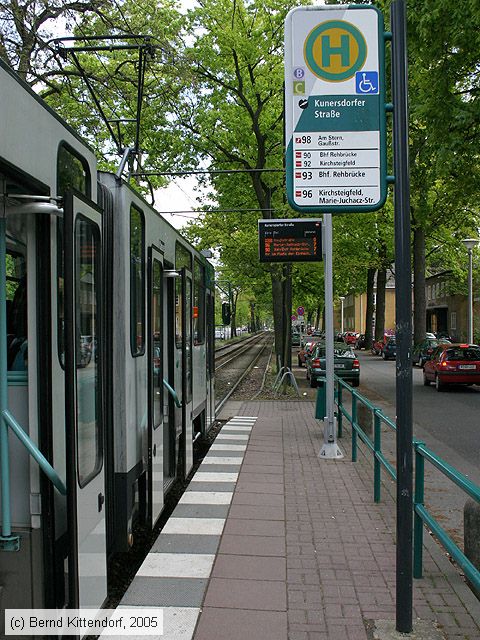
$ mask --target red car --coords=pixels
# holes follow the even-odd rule
[[[311,354],[314,348],[318,341],[319,340],[309,341],[305,342],[304,346],[298,353],[298,366],[302,368],[306,361],[306,360]]]
[[[344,342],[349,345],[354,345],[356,341],[358,334],[355,332],[346,332],[344,335]]]
[[[389,330],[385,332],[383,337],[379,340],[374,340],[372,343],[371,351],[373,355],[382,355],[383,348],[386,343],[390,338],[395,336],[395,331]]]
[[[434,381],[437,391],[441,391],[449,384],[461,384],[470,385],[475,384],[480,385],[480,346],[472,344],[442,344],[437,347],[433,353],[430,359],[425,362],[423,376],[424,385],[427,386]]]

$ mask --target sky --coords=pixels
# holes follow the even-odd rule
[[[194,191],[197,181],[197,176],[186,176],[188,177],[176,178],[169,183],[167,188],[155,190],[155,207],[162,216],[176,228],[180,228],[185,225],[188,221],[196,218],[198,214],[190,211],[200,205],[195,199],[200,195],[198,191]],[[180,212],[176,216],[174,212]]]

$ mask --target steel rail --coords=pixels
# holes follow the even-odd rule
[[[250,372],[258,361],[263,353],[268,344],[268,337],[264,337],[264,343],[258,354],[255,357],[235,384],[229,391],[215,407],[216,412],[220,411],[223,406],[240,384]]]

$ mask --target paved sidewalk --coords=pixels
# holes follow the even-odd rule
[[[395,504],[385,490],[380,505],[373,503],[373,474],[368,462],[362,458],[357,462],[319,460],[317,456],[321,446],[323,424],[315,420],[313,402],[245,402],[235,408],[235,415],[257,416],[248,443],[205,594],[194,636],[195,640],[366,640],[373,637],[374,620],[395,620]],[[480,640],[480,605],[438,545],[425,534],[424,579],[414,581],[414,617],[436,625],[440,637],[450,640]]]

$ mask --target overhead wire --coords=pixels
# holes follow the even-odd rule
[[[104,70],[109,83],[113,84],[120,96],[124,96],[122,87],[118,85],[115,76],[111,74],[104,61],[97,51],[91,51],[95,54],[98,61]],[[87,36],[83,30],[76,15],[74,13],[73,18],[75,23],[75,27],[85,40],[90,40],[94,38],[94,36]],[[100,110],[101,115],[115,142],[116,142],[116,137],[111,128],[107,118],[102,112],[104,110]],[[124,99],[125,105],[131,116],[137,121],[137,115],[132,109],[128,100]],[[118,113],[117,109],[119,108],[114,103],[110,107],[114,116]],[[72,57],[75,56],[74,49],[66,50],[72,53]],[[99,92],[103,101],[108,103],[105,99],[103,94]],[[117,148],[121,148],[121,144],[117,144]],[[131,35],[127,34],[127,40]],[[102,37],[99,38],[105,39],[108,36]],[[69,40],[73,38],[65,38]],[[138,42],[136,46],[140,46]],[[134,61],[126,61],[130,63]],[[143,73],[141,77],[145,77]],[[79,69],[81,71],[80,66]]]
[[[126,39],[135,39],[140,51],[139,67],[137,79],[137,113],[135,114],[128,100],[125,100],[126,107],[136,121],[135,151],[137,156],[137,166],[142,169],[139,156],[140,148],[140,131],[141,103],[143,99],[146,65],[146,56],[142,55],[143,50],[138,40],[138,36],[134,35],[130,25],[120,5],[117,0],[113,1],[129,33],[125,35]],[[146,181],[150,190],[153,203],[154,201],[153,188],[148,176],[153,175],[190,175],[202,173],[214,174],[244,172],[253,172],[283,171],[283,169],[266,169],[220,170],[191,171],[179,172],[157,172],[145,171],[131,172],[128,177],[138,177]],[[119,136],[118,141],[103,110],[90,89],[93,98],[119,152],[121,148],[121,142],[120,128],[118,124]],[[123,95],[122,88],[118,86],[115,77],[111,75],[101,56],[94,51],[100,64],[106,72],[106,77],[111,80],[120,95]],[[74,15],[75,24],[82,37],[86,40],[94,39],[94,36],[86,36],[76,16]],[[153,78],[158,80],[155,70],[151,69]],[[114,103],[112,110],[114,114],[118,111]],[[108,36],[100,36],[100,38],[107,40]],[[155,40],[155,36],[147,36]],[[84,78],[88,86],[87,77]],[[148,131],[145,136],[148,140]],[[82,74],[81,67],[77,65]],[[177,184],[182,191],[181,187]]]

